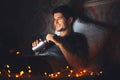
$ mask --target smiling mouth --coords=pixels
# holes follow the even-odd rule
[[[60,28],[60,25],[56,25],[56,28]]]

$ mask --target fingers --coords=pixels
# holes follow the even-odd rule
[[[55,34],[48,34],[46,37],[47,42],[54,42],[54,38]]]
[[[38,40],[37,40],[32,43],[32,47],[33,47],[37,46],[38,42]]]
[[[32,43],[32,47],[34,47],[38,45],[38,43],[42,40],[40,39],[38,40],[37,40]]]

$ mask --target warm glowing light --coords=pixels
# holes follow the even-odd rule
[[[47,75],[50,77],[51,75],[52,74]]]
[[[15,77],[18,78],[19,76],[20,75],[16,74]]]
[[[68,67],[70,66],[66,66],[66,69],[70,68]]]
[[[55,72],[51,74],[47,74],[45,71],[44,75],[46,75],[46,77],[52,78],[65,77],[70,77],[74,76],[77,77],[81,77],[87,75],[91,76],[96,75],[98,76],[102,74],[103,72],[102,71],[98,72],[97,71],[95,72],[94,70],[94,72],[90,70],[86,69],[82,69],[81,71],[76,72],[73,70],[68,69],[69,67],[70,66],[66,66],[65,70],[63,70],[60,72]],[[61,74],[61,75],[60,76],[60,74]]]
[[[51,74],[52,77],[54,74]]]
[[[24,71],[20,71],[20,75],[21,77],[24,73]]]
[[[0,72],[0,76],[2,74],[1,70]]]
[[[59,74],[55,74],[55,77],[59,76],[57,75]]]
[[[11,77],[10,73],[9,75],[8,73],[8,77]]]
[[[70,70],[70,73],[73,73],[73,70]]]
[[[101,74],[104,72],[100,71],[100,75]]]
[[[57,74],[62,74],[59,72],[57,72]]]
[[[29,69],[32,67],[28,66],[28,70]]]
[[[87,71],[88,70],[84,69],[83,72],[86,73]]]
[[[76,77],[79,77],[79,74],[76,74]]]
[[[69,77],[72,75],[68,74],[68,78]]]
[[[97,72],[97,74],[98,76],[102,74],[104,72],[101,71],[99,72]]]
[[[9,73],[12,71],[8,70],[8,74]]]
[[[44,74],[45,75],[47,75],[46,71]]]
[[[84,73],[80,71],[80,74],[82,74]]]
[[[58,76],[58,74],[49,74],[49,77],[52,78],[57,78]]]
[[[95,72],[91,72],[90,75],[92,76],[94,73]]]
[[[19,55],[20,53],[21,52],[17,51],[16,54]]]
[[[10,66],[8,65],[5,66],[8,68],[10,68]]]
[[[33,71],[29,70],[27,71],[30,73]]]

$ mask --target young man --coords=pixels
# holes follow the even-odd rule
[[[85,67],[87,59],[88,52],[88,48],[87,41],[84,35],[83,35],[79,33],[75,33],[73,30],[73,28],[74,16],[73,12],[71,8],[65,5],[64,6],[60,6],[56,8],[53,10],[54,24],[55,31],[60,32],[59,36],[58,36],[55,34],[47,34],[46,38],[47,44],[50,44],[46,46],[46,49],[45,49],[38,55],[45,54],[50,57],[49,61],[52,60],[51,65],[54,69],[53,70],[61,68],[62,67],[58,65],[60,64],[65,65],[70,65],[74,70],[78,70],[83,68],[84,67]],[[33,48],[34,47],[37,46],[38,42],[39,41],[36,41],[32,43]],[[59,66],[56,66],[57,65]]]

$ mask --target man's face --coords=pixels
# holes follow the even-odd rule
[[[58,12],[59,13],[54,13],[54,22],[55,30],[58,31],[62,31],[67,29],[67,21],[65,17],[64,18],[63,14]]]

